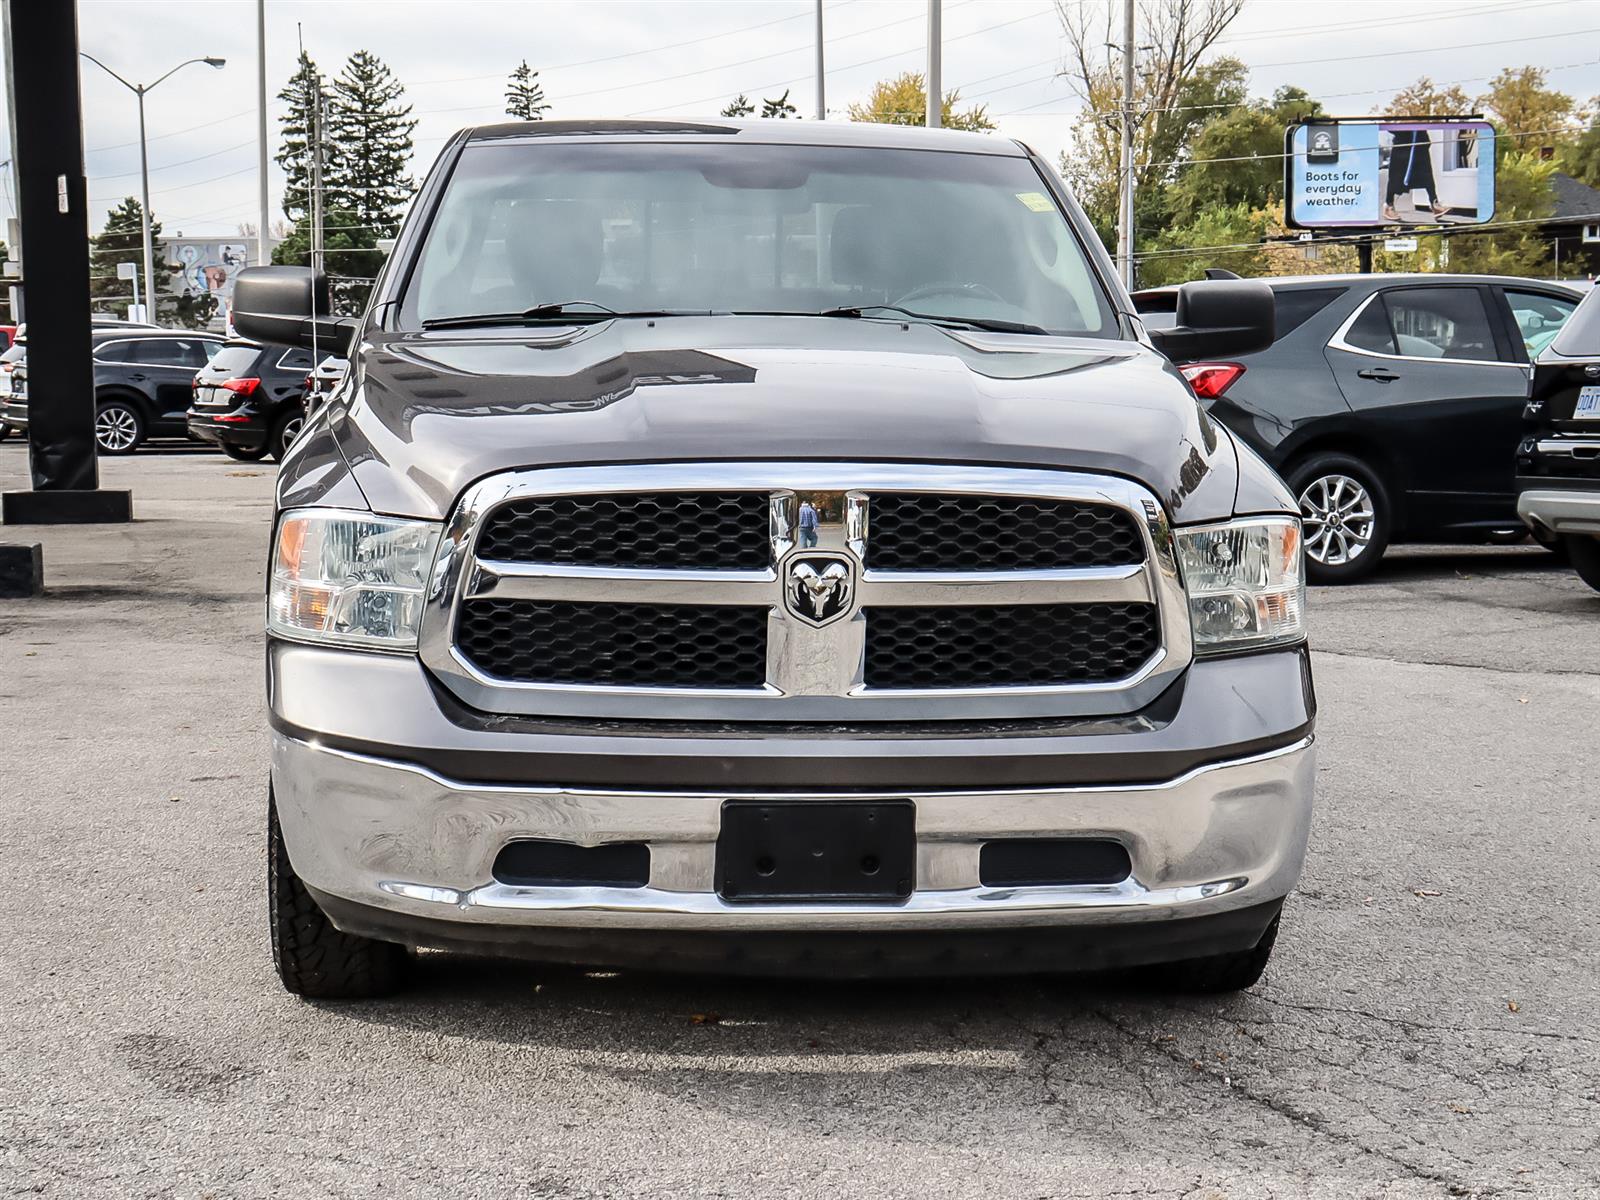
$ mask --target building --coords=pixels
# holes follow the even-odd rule
[[[1541,224],[1541,232],[1551,241],[1555,278],[1591,279],[1600,273],[1600,191],[1564,173],[1556,172],[1550,178],[1550,188],[1555,200],[1554,212]]]

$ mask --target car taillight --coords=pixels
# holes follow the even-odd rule
[[[1185,364],[1179,368],[1197,396],[1202,399],[1214,399],[1223,395],[1226,391],[1247,369],[1242,365],[1235,363],[1202,363]]]
[[[257,377],[231,379],[224,381],[219,385],[224,389],[242,396],[247,396],[252,394],[259,388],[261,380]]]

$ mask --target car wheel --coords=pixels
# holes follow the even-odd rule
[[[1392,524],[1391,508],[1387,494],[1376,474],[1362,462],[1345,454],[1328,453],[1315,455],[1295,467],[1289,474],[1290,487],[1298,499],[1304,524],[1307,579],[1315,584],[1339,584],[1353,582],[1372,573],[1388,545]]]
[[[227,443],[221,443],[221,449],[231,460],[251,462],[258,461],[267,455],[267,446],[248,448]]]
[[[96,443],[102,455],[124,455],[133,453],[145,439],[145,425],[142,415],[130,403],[120,400],[104,401],[98,406],[94,430]]]
[[[1596,590],[1600,590],[1600,539],[1586,536],[1565,536],[1564,541],[1571,564],[1582,581]]]
[[[1279,916],[1274,918],[1255,947],[1248,950],[1183,961],[1146,969],[1141,976],[1151,985],[1165,991],[1211,994],[1240,991],[1251,987],[1260,980],[1271,957],[1279,927]]]
[[[13,427],[8,423],[4,422],[0,422],[0,443],[8,439],[13,431]]]
[[[291,866],[282,838],[272,793],[269,786],[268,835],[268,905],[273,961],[284,987],[293,994],[316,999],[365,999],[391,994],[403,984],[408,958],[404,946],[341,932],[330,923]]]
[[[274,426],[269,439],[269,451],[275,461],[281,462],[298,436],[304,424],[304,415],[300,412],[291,412],[280,418]]]

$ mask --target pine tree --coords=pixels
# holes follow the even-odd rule
[[[403,99],[404,89],[381,60],[365,50],[352,54],[332,86],[329,126],[330,141],[339,148],[331,169],[324,167],[328,206],[351,213],[375,237],[394,237],[402,214],[416,187],[407,172],[413,148],[412,133],[417,123]]]
[[[740,118],[749,116],[754,113],[755,108],[744,93],[739,93],[730,104],[721,111],[721,115],[726,118]]]
[[[119,279],[116,274],[119,262],[137,263],[140,280],[141,304],[144,285],[144,272],[141,205],[138,199],[130,196],[109,211],[103,231],[91,239],[90,266],[90,289],[93,305],[98,311],[119,313],[134,301],[132,281]],[[159,220],[151,219],[151,233],[153,244],[159,237],[161,229]]]
[[[335,312],[356,315],[364,309],[375,277],[383,264],[383,255],[376,247],[375,234],[364,227],[354,212],[335,208],[324,211],[324,238],[325,270],[330,279],[331,298]],[[311,218],[305,214],[273,247],[272,262],[280,265],[311,266]]]
[[[285,215],[293,222],[307,214],[310,207],[311,151],[310,146],[314,115],[321,90],[320,75],[313,60],[302,51],[294,74],[278,96],[287,106],[287,111],[279,118],[282,125],[280,147],[275,159],[286,175],[283,205]],[[325,170],[329,164],[333,147],[327,145],[325,138],[324,153]]]
[[[530,69],[528,62],[524,59],[512,73],[508,82],[505,110],[508,116],[529,121],[543,120],[542,114],[550,109],[538,78],[538,72]]]

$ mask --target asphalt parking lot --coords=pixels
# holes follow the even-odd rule
[[[364,1006],[304,1003],[282,992],[270,968],[261,892],[266,749],[259,642],[272,469],[177,448],[101,463],[106,484],[135,489],[132,526],[0,529],[0,539],[43,541],[49,595],[0,606],[0,1181],[5,1193],[55,1196],[990,1197],[1590,1196],[1600,1194],[1600,808],[1594,721],[1600,710],[1600,597],[1535,547],[1403,549],[1369,586],[1313,592],[1311,614],[1322,715],[1319,805],[1308,867],[1264,983],[1235,999],[1180,999],[1049,981],[841,987],[597,975],[427,955],[411,993]],[[25,485],[25,453],[14,440],[0,447],[0,487]]]

